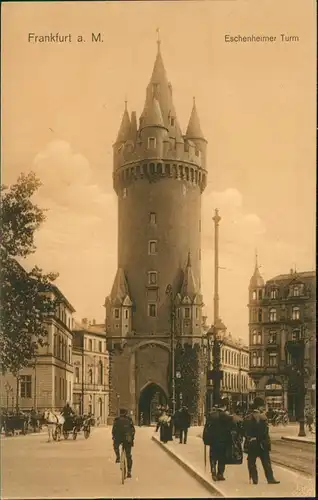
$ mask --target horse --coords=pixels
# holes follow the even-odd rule
[[[61,433],[63,424],[65,420],[63,416],[55,413],[50,410],[46,410],[44,413],[44,419],[48,428],[48,442],[51,442],[51,436],[53,440],[60,440]]]

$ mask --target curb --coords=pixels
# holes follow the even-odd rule
[[[152,440],[154,441],[169,455],[191,475],[195,479],[200,483],[211,493],[215,496],[220,497],[225,497],[225,495],[215,486],[209,481],[199,472],[191,465],[187,462],[181,458],[171,449],[159,440],[156,436],[152,436]]]
[[[288,437],[282,436],[281,439],[284,440],[288,441],[304,443],[309,444],[316,445],[316,442],[311,440],[305,439],[307,438],[301,439],[303,438],[298,438]]]

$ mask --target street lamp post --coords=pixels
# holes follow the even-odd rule
[[[213,391],[213,404],[220,404],[221,394],[221,387],[222,371],[220,370],[221,362],[221,350],[222,340],[220,337],[218,328],[214,326],[213,333]]]
[[[175,376],[175,317],[174,304],[172,287],[169,283],[166,288],[166,295],[169,295],[170,299],[170,313],[171,317],[170,328],[170,337],[171,359],[171,377],[172,399],[171,397],[172,403],[172,410],[174,415],[176,407],[176,399]]]

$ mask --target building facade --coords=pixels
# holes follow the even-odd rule
[[[105,325],[97,325],[94,320],[90,323],[87,319],[83,319],[81,324],[75,323],[73,335],[73,364],[74,368],[73,391],[73,404],[75,411],[79,414],[84,414],[91,413],[103,424],[107,423],[108,414],[109,386],[109,355],[106,346]]]
[[[223,379],[221,382],[221,393],[222,397],[226,397],[230,400],[233,408],[238,403],[242,404],[246,409],[249,406],[255,390],[253,381],[249,375],[249,347],[245,345],[241,339],[235,339],[230,333],[223,336],[223,343],[221,347],[221,366],[220,368],[223,372]]]
[[[151,418],[149,412],[155,401],[167,402],[171,394],[171,334],[172,330],[180,343],[199,344],[202,335],[201,254],[201,195],[207,183],[206,158],[206,141],[201,130],[195,103],[193,107],[186,133],[182,134],[173,102],[171,85],[168,80],[158,41],[158,50],[151,78],[146,90],[145,105],[137,126],[136,112],[129,115],[126,106],[116,142],[113,147],[113,181],[118,200],[118,267],[111,293],[106,299],[106,331],[110,360],[110,415],[113,419],[117,412],[118,402],[128,408],[137,421],[141,412],[146,420]]]
[[[68,400],[72,404],[73,384],[72,343],[73,314],[75,311],[73,307],[62,293],[55,285],[51,285],[51,299],[57,299],[58,304],[54,315],[50,315],[45,321],[47,329],[47,338],[44,346],[39,346],[34,366],[22,369],[18,378],[9,373],[0,377],[1,408],[12,410],[18,407],[22,410],[31,410],[32,407],[40,411],[48,408],[61,409]]]
[[[265,283],[260,273],[259,268],[256,261],[254,273],[250,281],[249,292],[249,327],[250,361],[250,374],[256,384],[256,394],[265,399],[267,407],[283,407],[287,409],[291,419],[297,419],[297,404],[300,389],[299,380],[300,372],[304,371],[304,382],[306,390],[306,404],[315,405],[316,343],[316,275],[315,271],[305,272],[298,272],[291,270],[289,274],[278,275]],[[297,361],[300,355],[303,363],[303,369],[299,371]]]

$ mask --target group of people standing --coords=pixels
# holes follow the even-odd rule
[[[261,461],[268,484],[278,484],[279,482],[274,477],[270,459],[271,442],[270,442],[268,422],[264,409],[264,402],[260,398],[256,398],[250,412],[243,418],[237,414],[231,415],[228,410],[228,400],[224,397],[219,405],[215,405],[207,418],[203,433],[203,439],[204,445],[209,446],[210,453],[209,454],[212,479],[215,481],[221,481],[225,480],[224,474],[226,465],[231,464],[242,464],[243,460],[243,449],[247,454],[247,462],[250,481],[254,484],[258,484],[258,474],[256,464],[257,456]]]
[[[191,425],[191,416],[186,406],[183,406],[179,409],[173,414],[173,411],[169,409],[166,405],[165,407],[158,407],[157,412],[157,421],[156,432],[160,431],[160,441],[166,443],[173,440],[173,436],[178,439],[181,444],[186,444],[187,440],[188,430]]]

